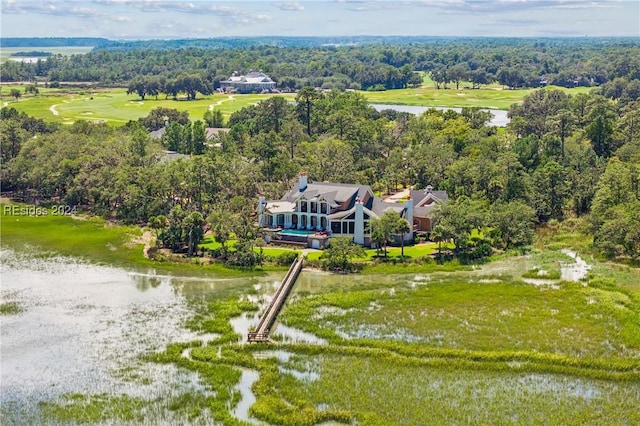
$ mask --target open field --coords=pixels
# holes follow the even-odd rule
[[[70,47],[9,47],[11,48],[3,47],[0,50],[0,63],[8,61],[12,54],[19,52],[27,52],[36,51],[49,52],[53,54],[60,54],[66,56],[77,54],[84,54],[89,52],[94,48],[89,46],[77,46],[73,47],[69,46]]]
[[[9,96],[10,89],[16,88],[24,93],[24,85],[3,84],[0,99],[1,105],[10,106],[38,118],[70,124],[78,120],[98,121],[120,125],[147,115],[155,107],[173,108],[182,111],[188,111],[192,120],[201,119],[207,109],[214,108],[221,110],[225,118],[242,108],[273,96],[269,94],[261,95],[215,94],[207,96],[200,95],[195,101],[178,100],[148,97],[142,102],[137,95],[127,95],[124,88],[105,89],[88,87],[81,89],[51,89],[39,86],[40,94],[35,96],[24,94],[17,100]],[[424,87],[416,89],[403,89],[380,92],[361,92],[371,103],[450,107],[474,106],[487,108],[506,109],[512,104],[522,101],[534,89],[512,90],[503,90],[496,88],[473,90],[437,90],[431,87]],[[575,89],[561,89],[569,93],[589,92],[590,88],[577,88]],[[290,101],[295,99],[295,94],[281,94]]]

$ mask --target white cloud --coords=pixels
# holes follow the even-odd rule
[[[504,13],[516,11],[523,11],[537,9],[588,9],[618,7],[622,3],[630,0],[593,0],[589,1],[579,0],[422,0],[418,1],[409,1],[404,4],[415,4],[423,6],[439,8],[448,11],[459,13]]]
[[[274,3],[274,6],[284,11],[304,11],[305,9],[304,5],[302,5],[299,1],[296,1],[292,2],[280,2]]]

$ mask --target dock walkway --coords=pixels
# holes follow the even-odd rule
[[[270,342],[269,334],[273,325],[289,294],[299,275],[302,268],[304,256],[303,252],[292,264],[273,297],[269,305],[263,314],[255,330],[248,333],[248,343],[261,342]]]

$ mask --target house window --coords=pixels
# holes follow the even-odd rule
[[[331,232],[334,234],[341,234],[342,232],[341,225],[342,227],[342,222],[332,222],[331,225]]]
[[[327,212],[327,205],[328,204],[320,202],[320,211],[322,214],[326,214]]]

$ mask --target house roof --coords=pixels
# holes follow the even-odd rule
[[[277,201],[268,201],[266,205],[266,210],[273,214],[290,212],[294,211],[296,207],[296,203],[286,201],[282,200]]]
[[[372,210],[375,214],[375,215],[379,217],[383,215],[386,211],[391,210],[401,215],[404,209],[404,205],[399,203],[392,203],[386,202],[376,197],[373,202]]]
[[[189,159],[190,157],[189,155],[181,154],[174,151],[165,150],[164,155],[164,156],[163,156],[159,158],[159,162],[164,163],[170,162],[173,161],[180,159]]]
[[[434,215],[433,214],[437,208],[438,204],[432,204],[430,205],[418,207],[414,207],[414,217],[425,218],[430,218]]]
[[[231,130],[228,128],[218,128],[206,127],[205,130],[205,136],[207,140],[211,140],[215,137],[218,137],[222,133],[227,133]],[[149,133],[149,136],[153,138],[160,139],[166,132],[166,126]]]
[[[161,127],[160,129],[150,132],[149,135],[150,137],[158,139],[162,137],[166,131],[166,125],[165,127]]]
[[[221,133],[227,133],[231,130],[228,128],[217,128],[207,127],[205,130],[206,135],[206,139],[209,140],[215,137],[219,137]]]
[[[270,77],[265,74],[261,72],[254,71],[250,71],[247,75],[233,75],[226,80],[222,81],[222,83],[247,84],[272,83],[276,84]]]
[[[410,196],[414,201],[414,206],[418,206],[429,198],[433,198],[436,203],[439,203],[447,201],[449,197],[446,191],[437,191],[417,190],[410,190]]]
[[[308,183],[305,189],[300,192],[298,183],[286,194],[283,196],[282,200],[293,202],[302,196],[308,200],[317,199],[321,197],[327,201],[334,207],[346,202],[350,201],[349,205],[345,208],[350,209],[355,203],[356,198],[363,200],[368,192],[371,196],[365,206],[370,209],[373,198],[371,188],[367,185],[359,185],[335,183],[315,182],[317,183]]]

